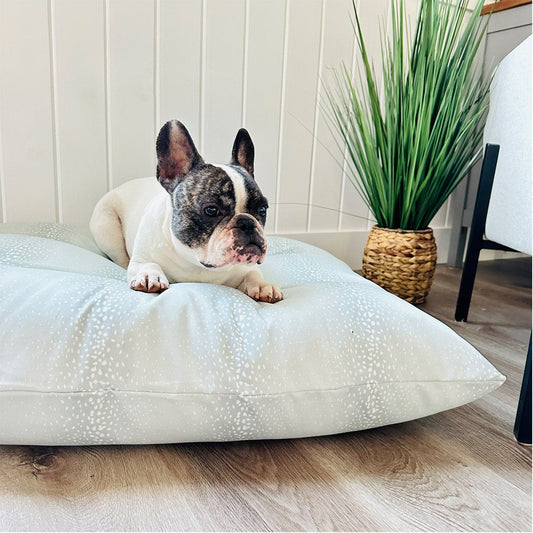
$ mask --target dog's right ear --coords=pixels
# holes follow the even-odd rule
[[[184,176],[188,174],[196,165],[203,163],[203,159],[199,154],[186,127],[180,122],[176,120],[171,120],[164,124],[158,135],[156,143],[156,149],[158,161],[157,168],[157,178],[161,185],[170,193],[171,193]]]

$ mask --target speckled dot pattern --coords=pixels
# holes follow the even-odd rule
[[[125,271],[99,253],[88,234],[71,227],[54,224],[0,225],[0,443],[55,445],[156,443],[302,437],[360,430],[417,418],[467,403],[498,387],[505,378],[478,352],[445,325],[352,272],[349,267],[326,252],[294,240],[271,236],[267,258],[262,268],[267,279],[281,287],[286,299],[276,304],[258,303],[233,288],[208,284],[177,283],[158,296],[129,290]]]

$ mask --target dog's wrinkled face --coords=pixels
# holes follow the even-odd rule
[[[252,177],[238,166],[226,166],[202,165],[190,173],[176,188],[172,194],[173,200],[173,211],[172,230],[178,240],[193,250],[200,263],[207,268],[218,268],[239,263],[261,263],[266,253],[266,242],[263,231],[268,204]]]
[[[267,248],[266,240],[263,232],[268,204],[257,185],[253,176],[254,147],[246,130],[240,129],[234,144],[231,163],[227,165],[216,165],[206,164],[199,155],[185,127],[177,121],[171,121],[163,126],[157,140],[158,166],[157,178],[171,195],[173,208],[172,231],[177,240],[188,248],[199,263],[209,269],[224,269],[240,263],[259,264],[264,260]]]

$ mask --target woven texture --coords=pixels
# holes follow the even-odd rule
[[[416,231],[412,230],[387,229],[375,226],[371,230],[364,251],[362,273],[364,277],[374,282],[390,292],[413,304],[419,304],[424,302],[433,281],[437,257],[437,248],[432,229],[420,230]]]

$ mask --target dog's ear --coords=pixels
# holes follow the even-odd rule
[[[186,127],[180,122],[176,120],[171,120],[164,124],[158,135],[156,143],[156,149],[158,161],[157,168],[157,178],[161,185],[170,193],[172,192],[182,178],[186,175],[197,165],[203,163],[203,160],[199,154]]]
[[[231,164],[242,166],[252,177],[254,174],[254,156],[255,152],[253,143],[247,129],[241,128],[238,132],[233,145]]]

